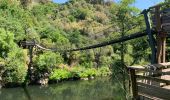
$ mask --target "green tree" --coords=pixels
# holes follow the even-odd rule
[[[60,54],[58,53],[49,52],[45,52],[42,54],[38,55],[35,59],[34,63],[36,64],[34,65],[38,67],[36,68],[40,71],[50,72],[51,71],[59,64],[60,64],[64,61],[63,60]]]
[[[2,75],[2,79],[5,84],[8,83],[22,83],[24,82],[27,71],[27,67],[26,62],[24,58],[24,53],[22,49],[18,48],[17,44],[14,41],[14,34],[8,31],[3,30],[5,29],[0,28],[0,38],[1,36],[0,43],[0,49],[1,47],[0,53],[0,57],[5,60],[5,65],[3,69],[4,73]]]

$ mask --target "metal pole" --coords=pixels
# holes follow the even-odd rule
[[[144,14],[145,22],[146,26],[146,30],[148,34],[149,39],[149,43],[152,51],[151,60],[151,64],[157,63],[156,62],[156,50],[155,46],[156,46],[155,40],[151,30],[151,25],[149,19],[148,12],[146,9],[141,13]]]

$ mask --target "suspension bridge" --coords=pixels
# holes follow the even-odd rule
[[[170,90],[170,70],[169,65],[170,67],[170,62],[165,62],[167,61],[166,56],[166,43],[167,38],[170,38],[170,8],[166,7],[170,5],[170,3],[163,3],[165,4],[161,4],[148,8],[150,9],[146,9],[140,14],[143,14],[145,21],[146,25],[146,29],[140,32],[128,35],[115,39],[97,44],[80,48],[60,50],[56,48],[46,48],[42,46],[34,41],[21,41],[19,45],[25,48],[29,49],[30,55],[30,63],[32,63],[33,53],[33,48],[36,48],[42,50],[69,52],[93,49],[106,46],[115,44],[142,37],[147,36],[148,38],[152,54],[151,55],[151,59],[150,64],[141,66],[129,66],[127,67],[130,78],[130,83],[129,85],[131,90],[132,98],[132,99],[137,100],[154,99],[152,100],[158,99],[162,99],[169,100],[170,98],[170,94],[169,96]]]

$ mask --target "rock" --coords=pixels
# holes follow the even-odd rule
[[[47,85],[49,80],[48,78],[41,78],[38,82],[38,84],[45,85]]]
[[[88,78],[90,79],[94,79],[94,77],[92,76],[90,77]]]
[[[87,78],[81,78],[81,80],[90,80]]]

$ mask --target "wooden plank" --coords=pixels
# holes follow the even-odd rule
[[[170,85],[165,85],[167,86],[163,86],[162,88],[169,89],[170,91]]]
[[[162,23],[169,23],[170,21],[170,17],[164,16],[162,16],[161,19],[162,19]],[[168,16],[170,16],[169,14]]]
[[[140,71],[144,73],[150,72],[148,73],[153,73],[153,75],[158,77],[159,76],[166,75],[170,75],[170,71],[166,72],[157,71],[145,69],[140,69],[136,71]],[[137,75],[139,75],[138,73]],[[151,76],[152,76],[152,75],[151,74]]]
[[[157,64],[159,65],[166,66],[170,66],[170,62],[166,62],[162,63]]]
[[[170,72],[155,72],[155,73],[163,75],[170,75]],[[154,72],[153,71],[153,73],[154,73]]]
[[[151,71],[146,70],[145,72],[153,73],[154,74],[150,76],[154,76],[153,75],[158,77],[164,75],[170,75],[170,71],[168,72],[155,71],[149,70]]]
[[[164,32],[169,33],[170,31],[170,23],[166,24],[162,24],[162,29],[163,27]]]
[[[139,70],[145,70],[145,67],[141,66],[128,66],[128,69],[132,69]]]
[[[163,69],[168,68],[169,65],[170,67],[170,62],[165,62],[163,63],[153,64],[150,66],[154,66],[159,69]]]
[[[170,96],[170,90],[168,89],[166,89],[154,86],[142,83],[138,83],[138,89],[139,93],[147,94],[148,95],[159,98],[169,100]]]
[[[163,83],[170,84],[170,80],[166,80],[154,77],[145,76],[137,75],[136,76],[137,78],[146,79],[147,80],[151,80],[157,82]]]
[[[170,12],[170,8],[167,8],[160,11],[162,13],[166,13]]]
[[[138,96],[139,94],[140,98],[139,100],[164,100],[157,97],[152,96],[147,94],[141,93],[139,91]]]

